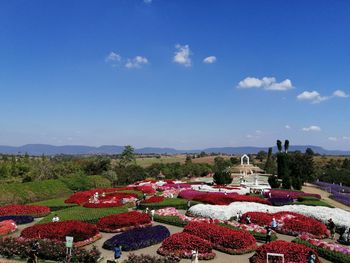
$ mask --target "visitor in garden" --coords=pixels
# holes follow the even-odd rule
[[[56,213],[52,219],[52,222],[59,222],[60,220],[60,219],[57,215]]]
[[[149,215],[149,208],[147,207],[146,206],[145,213]]]
[[[154,219],[155,211],[153,208],[151,211],[151,219],[153,222]]]
[[[246,224],[251,224],[251,219],[249,215],[247,215],[246,218]]]
[[[335,238],[335,234],[336,228],[335,224],[332,219],[331,217],[328,221],[328,227],[330,231],[331,235],[332,240],[333,239]]]
[[[138,198],[136,201],[136,209],[140,209],[140,204],[141,202]]]
[[[143,200],[146,200],[146,193],[143,193]]]
[[[269,243],[271,242],[272,228],[270,226],[266,226],[266,239],[265,243]]]
[[[27,262],[34,263],[38,263],[38,256],[40,248],[40,245],[38,241],[35,241],[32,245],[29,255],[29,258]]]
[[[198,263],[198,251],[194,250],[192,250],[191,255],[191,263]]]
[[[187,210],[189,210],[191,206],[191,203],[189,199],[187,202]]]
[[[307,259],[307,263],[315,263],[316,261],[316,255],[311,251],[310,251]]]
[[[114,247],[114,260],[115,262],[119,262],[119,258],[120,258],[122,254],[122,250],[121,246],[118,246]]]
[[[275,218],[273,218],[271,224],[271,228],[274,230],[277,228],[278,224]]]

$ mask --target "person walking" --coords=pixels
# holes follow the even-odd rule
[[[266,238],[265,243],[270,243],[271,241],[272,232],[272,228],[270,226],[266,226]]]
[[[191,201],[189,199],[187,202],[187,210],[189,210],[191,206]]]
[[[308,255],[307,262],[308,263],[315,263],[316,261],[316,256],[315,255],[311,250]]]
[[[246,218],[246,224],[251,224],[251,219],[249,215],[247,215]]]
[[[275,218],[273,218],[271,224],[271,228],[274,230],[277,228],[278,224]]]
[[[331,217],[328,221],[328,227],[330,231],[332,240],[334,240],[335,236],[336,228],[335,224],[332,219]]]
[[[114,261],[117,263],[118,263],[120,258],[122,254],[122,250],[121,246],[117,246],[113,248],[114,252]]]

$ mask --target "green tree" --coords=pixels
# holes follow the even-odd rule
[[[232,182],[232,178],[229,172],[223,171],[218,171],[214,173],[213,179],[215,184],[222,185],[230,184]]]
[[[261,150],[261,151],[258,152],[256,156],[257,159],[260,160],[261,163],[267,156],[267,153],[266,152]]]
[[[280,186],[280,184],[277,177],[275,175],[271,175],[270,177],[269,175],[268,182],[272,189],[273,188],[279,188]]]
[[[272,153],[272,148],[271,146],[268,150],[267,158],[266,161],[264,169],[267,174],[275,174],[276,172],[275,162],[274,157]]]
[[[289,140],[285,140],[284,147],[285,153],[288,153],[289,145]]]
[[[279,140],[277,140],[277,144],[276,142],[278,151],[279,152],[283,151],[282,150],[282,142]]]
[[[112,184],[112,187],[116,187],[118,183],[118,177],[117,173],[113,170],[107,170],[109,171],[105,171],[102,173],[102,177],[103,176],[109,180]]]
[[[120,166],[124,166],[125,167],[132,164],[136,164],[136,160],[135,156],[134,149],[132,146],[128,145],[127,144],[124,148],[124,149],[120,156],[120,160],[119,162]]]

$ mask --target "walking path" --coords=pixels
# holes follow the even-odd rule
[[[333,206],[350,212],[350,207],[335,200],[330,198],[330,193],[326,192],[327,191],[322,190],[315,185],[311,184],[306,184],[306,185],[302,187],[302,191],[306,192],[307,193],[319,194],[323,200]]]

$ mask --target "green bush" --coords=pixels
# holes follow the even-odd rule
[[[165,216],[155,215],[154,217],[154,221],[161,223],[163,223],[176,226],[183,227],[188,224],[177,216]]]
[[[48,206],[51,210],[52,211],[56,211],[61,210],[67,208],[76,206],[76,204],[69,203],[65,203],[63,202],[67,199],[65,198],[58,198],[54,199],[51,199],[43,201],[35,202],[31,204],[34,205],[39,205]]]
[[[316,206],[323,206],[333,208],[335,207],[329,204],[324,201],[316,199],[317,200],[307,200],[299,202],[295,202],[294,204],[299,205]]]
[[[128,211],[127,207],[123,206],[122,207],[100,208],[87,208],[79,206],[74,206],[76,207],[73,207],[57,211],[55,214],[59,217],[61,221],[72,220],[78,220],[94,224],[102,217],[107,216],[113,214],[123,213]],[[39,223],[39,224],[51,222],[54,215],[52,212],[51,214],[42,219]]]
[[[182,209],[187,210],[187,200],[178,198],[166,198],[164,201],[155,203],[141,203],[140,208],[143,209],[144,209],[148,207],[150,209],[158,209],[166,207],[174,207],[178,209]],[[194,205],[200,203],[196,201],[191,201],[191,205]]]
[[[317,251],[318,255],[334,263],[350,263],[350,256],[339,252],[328,250],[318,246],[315,246],[304,240],[302,240],[298,238],[297,238],[292,241],[293,242],[299,244],[301,244],[309,247]]]
[[[306,201],[316,201],[320,200],[316,197],[312,196],[300,196],[299,198],[298,196],[298,200],[299,202]]]
[[[70,195],[72,192],[62,181],[54,179],[50,180],[46,180],[24,183],[20,183],[0,184],[0,205],[9,204],[22,204],[34,202],[49,199]]]

